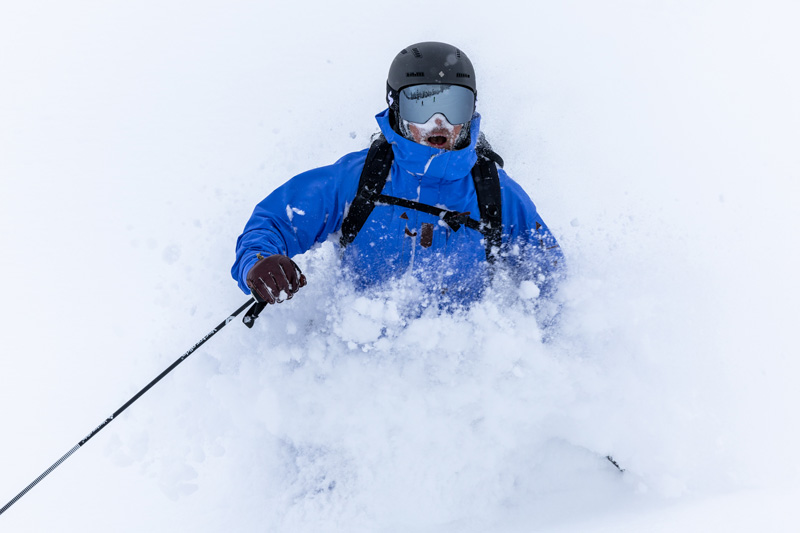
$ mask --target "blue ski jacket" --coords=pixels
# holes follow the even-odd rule
[[[431,288],[432,292],[458,303],[468,303],[480,297],[490,278],[482,233],[466,227],[454,231],[436,216],[396,206],[376,204],[369,218],[352,243],[342,250],[342,266],[359,288],[372,287],[410,273]],[[236,244],[236,260],[230,272],[244,293],[251,293],[244,280],[259,255],[283,254],[291,257],[306,252],[315,244],[340,235],[341,224],[358,189],[359,179],[368,153],[366,149],[346,155],[333,164],[299,174],[278,188],[257,205]],[[381,131],[394,150],[394,159],[383,194],[408,199],[462,213],[469,212],[472,218],[479,219],[479,210],[471,170],[477,160],[476,147],[479,135],[480,115],[475,114],[471,122],[469,147],[450,151],[421,145],[403,137],[390,127],[388,109],[376,116]],[[501,187],[501,207],[503,226],[501,262],[517,280],[533,280],[545,296],[551,292],[563,261],[561,250],[526,192],[502,170],[498,168]]]

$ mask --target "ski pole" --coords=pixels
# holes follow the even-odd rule
[[[255,301],[252,297],[245,303],[201,339],[180,357],[149,383],[106,419],[77,444],[4,506],[0,510],[1,515],[35,486],[85,444],[145,393],[207,341]]]

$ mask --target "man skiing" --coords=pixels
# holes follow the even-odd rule
[[[374,287],[410,274],[445,304],[464,304],[478,299],[498,268],[503,269],[516,281],[534,281],[543,297],[552,293],[563,260],[560,248],[525,191],[502,170],[503,160],[493,152],[479,130],[481,118],[475,111],[476,84],[474,68],[465,54],[453,45],[425,41],[408,47],[397,55],[388,72],[386,100],[390,107],[376,116],[382,135],[368,150],[347,154],[334,164],[304,172],[283,184],[257,205],[237,242],[232,275],[245,293],[251,293],[261,303],[278,303],[288,299],[306,284],[306,278],[290,258],[333,236],[340,242],[342,266],[358,288]]]

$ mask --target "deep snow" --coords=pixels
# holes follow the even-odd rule
[[[297,6],[214,2],[31,2],[0,7],[0,174],[2,178],[2,356],[0,360],[0,505],[9,499],[246,299],[228,275],[236,238],[256,202],[288,177],[366,146],[381,108],[386,68],[400,47],[428,38],[454,42],[467,52],[477,68],[483,129],[561,242],[570,264],[561,334],[548,345],[527,311],[533,292],[502,286],[468,312],[450,317],[414,308],[419,288],[410,283],[366,296],[350,292],[337,276],[334,249],[329,243],[298,259],[310,282],[292,301],[266,311],[252,331],[234,322],[0,518],[1,531],[795,531],[800,527],[797,443],[797,357],[792,331],[798,315],[796,190],[800,84],[794,62],[798,8],[789,2],[642,2],[494,3],[377,5],[365,2]],[[628,470],[622,476],[602,457],[611,453]]]

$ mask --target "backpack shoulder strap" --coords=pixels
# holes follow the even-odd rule
[[[489,263],[494,263],[502,243],[502,219],[501,190],[498,170],[496,164],[503,166],[503,159],[493,151],[482,133],[476,148],[478,155],[478,160],[472,170],[472,175],[477,197],[480,214],[481,230],[484,235],[486,252],[486,258]]]
[[[504,163],[502,157],[497,154],[490,145],[483,132],[479,134],[478,142],[476,144],[476,152],[480,157],[482,156],[493,161],[503,169]]]
[[[381,135],[370,147],[359,181],[357,192],[342,223],[340,243],[343,248],[352,243],[375,207],[375,199],[382,191],[386,183],[393,160],[394,155],[389,142]]]

